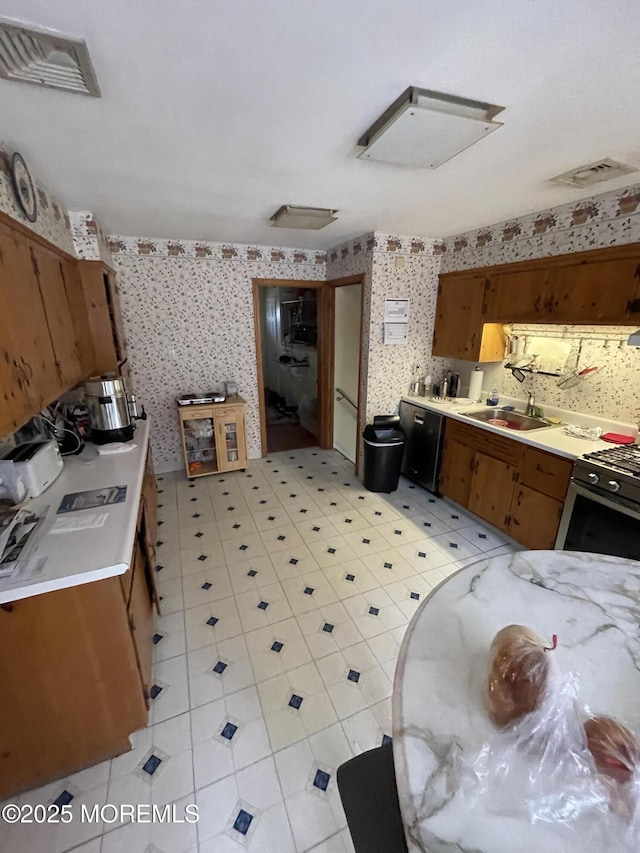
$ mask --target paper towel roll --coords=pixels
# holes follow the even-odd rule
[[[476,369],[471,372],[468,397],[473,401],[480,401],[482,394],[483,371]]]

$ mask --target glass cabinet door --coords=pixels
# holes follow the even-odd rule
[[[219,470],[246,467],[246,462],[243,435],[242,412],[220,412],[215,415],[216,429],[216,440],[218,448],[218,460]]]
[[[210,417],[206,418],[185,419],[183,425],[185,458],[188,476],[194,476],[211,473],[217,470],[217,463],[216,442],[214,424],[214,419]]]

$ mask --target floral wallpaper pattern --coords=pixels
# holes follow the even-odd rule
[[[437,241],[436,250],[442,257],[441,272],[447,272],[592,249],[633,242],[640,240],[640,183],[625,189],[607,192],[579,202],[567,204]]]
[[[102,261],[111,267],[113,263],[111,251],[109,247],[109,239],[91,211],[70,211],[69,214],[71,223],[75,252],[78,257],[85,260],[95,260]]]
[[[325,264],[280,261],[239,259],[243,247],[238,247],[238,257],[225,258],[215,257],[198,258],[190,254],[169,255],[167,251],[148,255],[122,251],[113,254],[136,393],[152,419],[152,444],[159,471],[181,467],[182,459],[175,399],[180,394],[211,389],[213,385],[229,380],[237,381],[240,395],[247,401],[247,439],[249,456],[260,456],[260,439],[256,360],[255,356],[252,278],[324,280]],[[283,255],[292,257],[293,250],[285,249]],[[128,237],[128,245],[134,245],[136,240]],[[272,249],[260,248],[269,255]]]
[[[23,214],[15,198],[12,184],[10,167],[12,152],[0,147],[0,210],[68,253],[74,255],[74,246],[69,216],[63,203],[55,196],[31,173],[37,198],[37,218],[35,223],[30,223]]]

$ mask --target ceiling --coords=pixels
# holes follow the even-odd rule
[[[635,0],[564,0],[367,0],[266,0],[186,0],[182,2],[55,0],[4,0],[2,16],[86,38],[103,96],[99,99],[0,80],[0,110],[4,142],[23,153],[33,170],[72,209],[91,209],[109,233],[326,248],[371,230],[412,235],[445,236],[630,184],[640,173],[584,191],[547,184],[548,177],[607,155],[640,165],[640,4]],[[356,140],[408,84],[506,106],[502,128],[434,171],[357,160]],[[318,232],[272,229],[267,220],[282,203],[337,208],[339,220]]]

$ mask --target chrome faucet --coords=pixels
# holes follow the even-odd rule
[[[529,390],[528,395],[528,402],[526,408],[525,414],[528,416],[533,417],[535,416],[535,397],[533,392]]]

